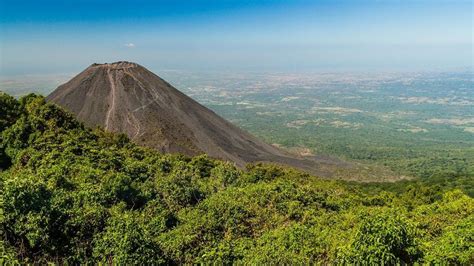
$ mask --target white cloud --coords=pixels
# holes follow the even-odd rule
[[[129,43],[125,44],[125,47],[132,48],[136,47],[135,46],[135,44],[133,43]]]

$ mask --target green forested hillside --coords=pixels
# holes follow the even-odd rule
[[[95,262],[131,264],[210,263],[330,263],[335,264],[356,262],[371,264],[394,263],[429,263],[474,264],[474,201],[466,192],[472,181],[442,183],[417,181],[378,185],[362,185],[320,179],[295,170],[271,165],[250,165],[244,172],[230,164],[200,156],[193,158],[163,154],[134,145],[124,136],[87,129],[70,115],[55,105],[47,104],[41,96],[30,95],[17,100],[5,94],[0,94],[0,169],[0,217],[1,227],[0,262],[75,263]]]

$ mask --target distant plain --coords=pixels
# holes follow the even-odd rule
[[[434,175],[474,175],[474,104],[473,75],[470,71],[448,72],[368,73],[267,73],[196,72],[164,70],[156,72],[177,88],[230,121],[272,144],[282,147],[301,155],[317,154],[334,156],[350,161],[363,163],[361,169],[377,167],[379,175],[403,175],[407,177],[430,177]],[[58,85],[66,81],[71,75],[57,75],[1,78],[0,89],[17,96],[32,92],[46,95]],[[375,171],[368,169],[367,173]],[[365,171],[360,171],[361,177]]]

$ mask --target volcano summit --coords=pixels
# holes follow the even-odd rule
[[[227,121],[181,92],[159,77],[138,64],[129,62],[117,62],[106,64],[93,64],[66,83],[60,86],[48,96],[47,100],[55,103],[74,113],[86,126],[93,127],[99,126],[110,132],[116,132],[125,133],[137,144],[153,148],[163,152],[180,153],[191,156],[205,153],[214,158],[235,162],[237,166],[242,167],[247,163],[262,161],[288,165],[305,170],[314,174],[328,177],[332,176],[334,166],[341,167],[349,167],[347,163],[335,159],[324,157],[300,157],[289,153],[262,141]]]

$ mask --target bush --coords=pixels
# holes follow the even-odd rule
[[[369,264],[379,264],[377,265],[414,263],[422,257],[422,253],[418,246],[415,232],[415,228],[407,219],[392,211],[377,212],[374,216],[370,214],[362,220],[353,240],[349,247],[341,252],[340,257],[341,261],[351,263],[363,262]]]
[[[474,200],[462,191],[454,190],[443,193],[439,185],[409,181],[388,186],[360,185],[319,179],[296,170],[269,164],[253,164],[246,171],[238,169],[232,164],[201,156],[191,158],[160,153],[134,145],[126,136],[107,133],[100,129],[88,130],[60,107],[46,103],[41,96],[29,95],[18,101],[8,96],[0,95],[0,125],[2,129],[0,143],[0,205],[0,263],[63,264],[91,264],[104,263],[127,264],[229,264],[236,263],[259,264],[332,264],[343,263],[366,264],[397,264],[423,262],[441,264],[472,264]]]

